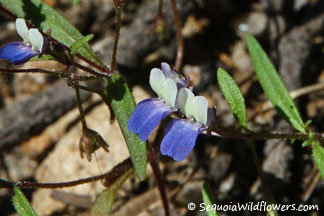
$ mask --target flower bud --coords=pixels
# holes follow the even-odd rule
[[[103,148],[105,151],[109,152],[109,146],[101,136],[100,134],[93,130],[86,128],[88,129],[84,130],[80,139],[79,145],[80,153],[81,158],[83,158],[83,153],[85,153],[88,160],[89,161],[91,161],[91,154],[95,152],[99,147]]]

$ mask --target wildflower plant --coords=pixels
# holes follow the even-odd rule
[[[18,34],[23,40],[23,42],[16,42],[10,43],[1,48],[0,49],[0,59],[9,60],[13,64],[18,65],[26,62],[33,57],[41,54],[46,48],[48,44],[47,38],[43,36],[37,28],[28,29],[27,25],[25,20],[21,18],[17,18],[15,22],[16,29]]]
[[[106,188],[97,198],[91,210],[91,215],[108,215],[111,211],[114,197],[118,190],[129,177],[136,173],[140,180],[145,180],[147,163],[151,164],[160,192],[166,215],[170,215],[163,177],[159,169],[159,162],[160,154],[171,157],[176,161],[183,161],[193,149],[196,144],[197,138],[201,133],[218,136],[224,138],[233,138],[246,139],[251,142],[257,139],[278,139],[305,140],[304,145],[312,148],[314,161],[324,179],[324,163],[323,134],[309,132],[288,92],[272,64],[259,44],[253,36],[247,36],[246,41],[258,78],[266,94],[274,106],[298,133],[287,134],[257,133],[248,129],[244,99],[237,84],[225,70],[221,69],[217,70],[218,82],[234,116],[241,128],[239,131],[227,130],[220,126],[216,119],[215,110],[208,107],[208,100],[202,96],[196,96],[188,79],[180,74],[183,54],[183,42],[179,17],[175,0],[171,0],[175,21],[178,45],[177,50],[177,56],[174,70],[168,63],[161,63],[161,68],[152,68],[148,82],[158,97],[144,100],[136,105],[131,92],[123,76],[119,73],[116,60],[121,21],[121,13],[125,3],[121,0],[114,0],[116,11],[116,32],[111,64],[107,65],[97,56],[88,43],[94,35],[84,36],[62,16],[51,7],[39,0],[1,0],[0,10],[15,19],[17,33],[24,41],[10,43],[0,48],[0,59],[9,61],[13,64],[18,65],[27,62],[34,56],[38,56],[39,60],[45,60],[43,54],[48,54],[53,59],[67,66],[66,71],[46,70],[38,68],[23,69],[9,68],[0,68],[0,72],[9,72],[13,73],[30,72],[46,73],[66,79],[68,85],[75,89],[76,96],[82,124],[82,131],[79,146],[81,157],[85,154],[90,162],[91,156],[97,149],[102,148],[108,153],[108,145],[102,137],[95,131],[88,128],[80,99],[79,91],[86,91],[97,93],[102,99],[118,122],[128,148],[131,157],[104,174],[67,183],[12,182],[0,179],[0,188],[14,188],[15,195],[13,199],[14,205],[20,215],[37,215],[19,189],[24,187],[45,188],[67,187],[102,179],[106,179]],[[161,139],[147,145],[148,138],[152,132],[167,116],[171,118],[164,129],[164,133]],[[105,80],[106,84],[104,88],[91,88],[81,83],[91,80]],[[203,192],[204,200],[211,202],[211,193],[209,187],[204,187]],[[72,66],[84,71],[87,75],[79,74],[69,70]],[[260,177],[264,191],[268,190]],[[267,193],[265,198],[274,202]],[[254,162],[259,166],[257,157]],[[109,154],[118,154],[118,152],[110,152]],[[249,146],[254,153],[253,145]]]

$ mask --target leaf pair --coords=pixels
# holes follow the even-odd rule
[[[304,123],[289,93],[273,65],[260,45],[254,37],[249,34],[246,38],[248,48],[257,76],[264,91],[276,110],[298,131],[302,133],[306,133],[307,124]],[[238,87],[233,79],[229,76],[225,70],[219,69],[217,74],[219,83],[223,93],[232,110],[233,115],[242,128],[247,128],[244,99]],[[311,132],[309,135],[309,139],[305,141],[303,146],[313,144],[313,158],[324,180],[324,148],[316,141]]]
[[[295,105],[288,91],[282,81],[273,65],[260,45],[253,36],[249,35],[246,38],[247,44],[257,76],[264,91],[276,110],[297,130],[302,133],[306,133],[305,126]],[[223,69],[219,69],[217,74],[219,83],[223,93],[232,110],[234,117],[243,128],[247,127],[244,99],[238,87],[233,79]]]

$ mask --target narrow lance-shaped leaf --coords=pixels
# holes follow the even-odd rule
[[[205,182],[202,189],[202,194],[203,200],[205,204],[205,209],[208,216],[218,216],[216,209],[216,202],[211,189],[209,185]],[[213,207],[214,205],[215,207],[215,208]]]
[[[36,212],[34,210],[29,202],[25,196],[19,189],[20,188],[14,187],[14,195],[12,199],[13,200],[13,204],[19,216],[37,216]]]
[[[114,201],[115,195],[118,190],[123,184],[127,179],[129,177],[133,174],[134,170],[135,169],[131,168],[122,175],[111,185],[100,194],[95,201],[91,209],[91,216],[106,216],[110,214],[112,207]]]
[[[235,82],[232,78],[224,69],[220,68],[219,68],[217,72],[217,76],[220,87],[229,105],[236,120],[240,125],[241,127],[246,128],[247,128],[246,112],[246,109],[243,96],[241,93],[239,88]]]
[[[92,34],[88,34],[90,35],[87,35],[81,39],[77,41],[71,45],[70,50],[71,54],[73,54],[73,55],[77,53],[79,49],[92,39],[95,36]]]
[[[116,117],[120,127],[128,148],[131,158],[133,164],[137,175],[141,180],[145,180],[147,157],[146,142],[144,142],[135,134],[128,130],[127,123],[129,119],[135,108],[135,102],[130,90],[127,85],[125,81],[119,74],[116,73],[108,80],[106,89],[107,93],[107,100],[111,107]]]
[[[313,157],[316,165],[322,177],[323,182],[324,180],[324,148],[318,143],[316,143],[313,147]]]
[[[273,65],[260,45],[254,37],[249,34],[246,38],[248,48],[253,64],[255,70],[262,87],[266,94],[269,99],[273,105],[293,127],[300,132],[305,133],[305,125],[302,120],[298,111],[288,91],[282,81]]]
[[[25,19],[31,24],[45,32],[51,29],[51,37],[55,39],[68,47],[72,47],[70,46],[83,38],[83,35],[59,13],[48,5],[40,0],[0,0],[2,6],[8,10],[12,13],[17,16]],[[89,44],[85,43],[78,51],[79,54],[98,65],[105,67],[103,63],[97,56]]]

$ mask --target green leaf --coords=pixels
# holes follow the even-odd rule
[[[46,33],[51,28],[51,37],[55,39],[68,47],[72,47],[70,46],[83,38],[83,35],[59,13],[48,5],[40,0],[0,0],[3,7],[10,11],[15,15],[22,18],[26,19],[29,23],[40,29]],[[90,45],[86,42],[78,51],[78,53],[89,60],[101,66],[106,67],[103,63],[97,56],[94,52]]]
[[[308,135],[308,139],[303,142],[302,147],[305,147],[310,145],[314,143],[314,142],[317,143],[316,139],[315,138],[313,133],[311,132],[309,132]]]
[[[14,195],[12,199],[13,200],[13,204],[19,216],[37,216],[36,212],[34,210],[29,202],[22,192],[16,187],[14,187]]]
[[[293,127],[301,133],[305,133],[305,125],[302,120],[298,111],[288,91],[282,81],[273,65],[260,45],[254,37],[249,34],[246,38],[248,48],[253,64],[255,70],[262,87],[265,93],[273,105]]]
[[[220,87],[225,97],[225,98],[229,105],[236,120],[240,125],[241,127],[246,128],[247,128],[246,112],[246,109],[243,96],[238,86],[232,78],[224,69],[220,68],[219,68],[217,72],[217,76]]]
[[[324,180],[324,148],[318,143],[316,143],[313,147],[313,157],[316,165],[322,177],[323,182]]]
[[[107,99],[116,117],[120,127],[128,148],[131,158],[133,164],[137,175],[141,180],[144,180],[146,175],[146,169],[147,157],[146,142],[144,142],[135,134],[128,130],[127,123],[129,119],[135,108],[135,102],[130,90],[127,85],[125,81],[119,74],[115,73],[107,82]]]
[[[208,216],[218,216],[218,215],[215,208],[213,208],[211,207],[216,205],[215,199],[213,195],[212,191],[209,185],[205,182],[202,189],[202,194],[203,200],[205,204],[206,212]]]
[[[46,54],[44,54],[40,57],[38,56],[34,56],[34,57],[29,60],[31,61],[44,61],[51,60],[55,60],[55,58],[50,55]]]
[[[111,185],[100,194],[96,199],[91,209],[91,216],[106,216],[110,214],[112,207],[112,205],[114,201],[115,195],[118,190],[123,184],[127,178],[131,176],[133,174],[134,170],[135,169],[131,168],[122,175]]]
[[[87,35],[81,39],[77,41],[71,45],[70,51],[72,55],[76,54],[80,48],[90,41],[94,36],[93,34],[88,34],[90,35]]]

